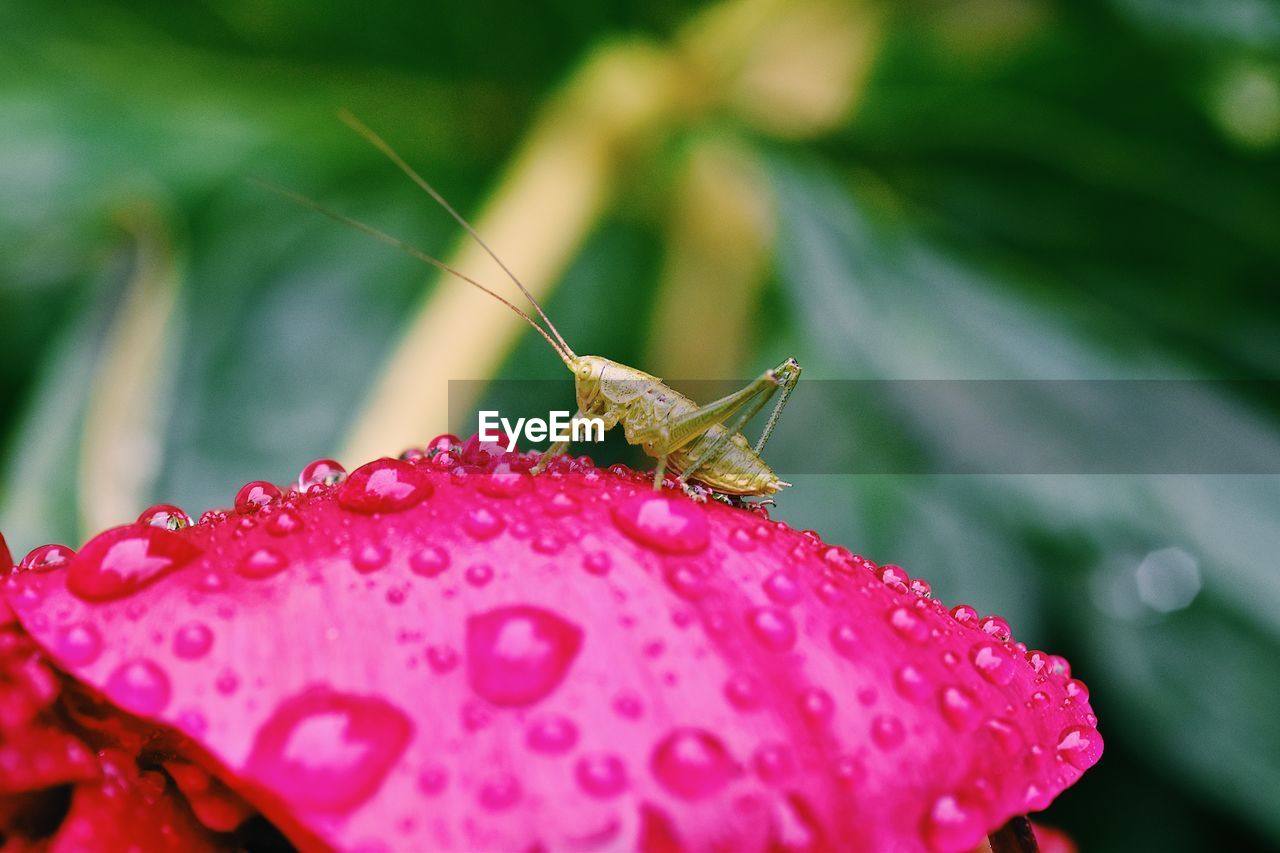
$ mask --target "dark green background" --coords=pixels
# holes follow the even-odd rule
[[[308,459],[335,451],[422,289],[423,273],[402,257],[266,195],[241,179],[267,174],[445,252],[457,230],[332,116],[343,105],[380,129],[465,212],[489,191],[545,98],[602,39],[640,35],[663,41],[697,9],[691,2],[422,5],[381,0],[348,8],[304,2],[67,4],[6,0],[0,7],[0,427],[4,532],[19,553],[48,540],[82,541],[75,505],[78,434],[99,348],[131,269],[135,237],[119,225],[121,211],[148,209],[173,246],[182,275],[178,341],[168,354],[169,399],[154,496],[196,510],[225,503],[246,479],[288,480]],[[758,153],[778,201],[779,239],[744,377],[794,353],[813,375],[831,378],[1276,378],[1280,362],[1280,6],[1266,0],[909,0],[884,6],[886,33],[860,108],[847,126],[800,144],[765,138],[721,115],[685,132],[727,134]],[[1028,644],[1067,655],[1090,688],[1108,746],[1104,760],[1044,816],[1097,851],[1261,849],[1280,841],[1280,485],[1274,477],[1097,477],[804,477],[781,500],[780,517],[931,580],[939,596],[1005,615]],[[639,363],[649,333],[646,310],[663,250],[662,208],[621,198],[604,215],[547,307],[576,348]],[[1195,563],[1203,585],[1189,606],[1164,613],[1134,595],[1134,569],[1150,552],[1177,547]],[[1217,438],[1274,452],[1280,417],[1274,397],[1204,394],[1241,427]],[[553,376],[558,365],[527,335],[502,375]],[[885,424],[928,446],[947,426],[916,410]]]

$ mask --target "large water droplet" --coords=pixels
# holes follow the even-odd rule
[[[566,717],[556,715],[538,719],[529,728],[526,735],[526,743],[529,748],[535,751],[548,754],[557,754],[569,751],[576,745],[579,735],[576,725]]]
[[[373,794],[399,758],[412,733],[414,725],[402,711],[379,698],[351,695],[317,687],[283,701],[258,731],[242,775],[299,809],[343,813],[351,810]]]
[[[29,552],[18,565],[19,569],[23,571],[45,572],[67,567],[75,556],[75,552],[66,546],[59,544],[47,544],[36,548]]]
[[[983,839],[986,834],[985,820],[981,806],[966,795],[946,794],[935,799],[926,815],[923,828],[924,839],[929,848],[937,853],[957,853],[975,848]]]
[[[924,620],[916,613],[906,607],[899,606],[894,608],[888,615],[889,623],[900,636],[914,643],[923,643],[929,638],[929,629]]]
[[[628,782],[626,768],[622,760],[614,754],[587,754],[579,758],[575,766],[575,777],[582,790],[589,795],[598,798],[608,798],[618,795],[627,788]]]
[[[285,569],[288,565],[286,558],[279,552],[270,548],[258,548],[245,555],[237,566],[236,572],[245,577],[253,579],[262,579],[273,576]]]
[[[705,516],[705,510],[690,500],[671,497],[659,494],[644,494],[633,497],[612,510],[615,522],[622,531],[636,542],[663,553],[688,554],[700,552],[707,547],[709,540],[709,528]]]
[[[1057,754],[1079,770],[1086,770],[1095,765],[1103,753],[1103,741],[1096,729],[1086,726],[1073,726],[1062,731],[1057,746]]]
[[[380,569],[386,566],[390,558],[390,549],[381,543],[373,542],[366,542],[356,547],[351,556],[351,563],[356,570],[362,573],[369,573]]]
[[[468,618],[466,643],[469,681],[476,693],[495,704],[509,706],[532,704],[546,696],[561,682],[581,647],[583,636],[580,628],[548,610],[528,605],[516,605],[493,610]]]
[[[895,716],[881,714],[876,716],[872,721],[871,728],[871,739],[880,748],[884,750],[891,750],[901,745],[906,740],[906,730],[900,719]]]
[[[168,677],[158,665],[146,659],[140,659],[122,663],[109,676],[105,686],[105,692],[110,699],[125,709],[142,716],[150,716],[160,713],[169,702],[171,689]]]
[[[168,504],[158,504],[143,511],[137,519],[137,523],[142,525],[159,527],[173,531],[180,530],[192,525],[192,519],[187,513],[178,507]]]
[[[60,658],[68,664],[74,666],[88,665],[98,658],[102,649],[101,635],[93,625],[85,623],[67,626],[58,632],[55,642],[55,651]]]
[[[1015,677],[1017,660],[1013,652],[1004,643],[988,642],[976,643],[970,650],[970,659],[974,667],[987,681],[1000,686],[1006,685]]]
[[[317,487],[331,487],[340,484],[346,477],[346,472],[344,467],[336,461],[328,459],[317,459],[308,464],[300,473],[298,480],[298,490],[304,494]]]
[[[463,526],[467,533],[475,539],[481,541],[485,541],[498,535],[505,526],[503,519],[498,515],[486,507],[478,507],[469,511],[463,520]]]
[[[477,794],[477,798],[481,806],[490,811],[500,811],[508,809],[515,805],[521,798],[522,792],[518,779],[508,773],[499,773],[488,777],[480,784]]]
[[[673,731],[657,744],[651,756],[651,767],[654,777],[671,794],[685,800],[701,799],[715,795],[738,774],[739,768],[720,739],[706,730],[694,728],[681,728]]]
[[[67,584],[71,592],[84,600],[103,601],[124,597],[191,561],[201,553],[199,549],[187,541],[182,535],[162,528],[130,525],[109,530],[97,536],[84,546],[70,564]]]
[[[747,623],[752,633],[759,642],[767,648],[774,651],[786,651],[794,645],[797,633],[794,621],[786,611],[776,607],[757,607],[747,612]]]
[[[208,626],[202,623],[196,622],[184,625],[175,632],[173,643],[174,652],[177,657],[190,660],[200,658],[208,652],[212,645],[213,635]]]
[[[769,575],[762,584],[764,590],[768,597],[776,603],[784,606],[794,604],[802,598],[802,592],[800,587],[789,573],[780,570]]]
[[[279,488],[269,482],[261,481],[253,481],[244,485],[235,496],[234,507],[236,512],[242,514],[253,514],[279,500],[281,496]]]
[[[969,693],[961,687],[950,686],[943,689],[940,694],[939,701],[940,707],[944,717],[952,728],[961,732],[968,732],[977,726],[981,711],[978,705]]]
[[[337,500],[345,509],[364,514],[399,512],[413,507],[431,495],[432,487],[415,466],[399,460],[383,458],[366,464],[356,469],[337,489]]]
[[[450,563],[449,554],[441,547],[434,545],[427,545],[412,554],[409,559],[410,569],[416,574],[426,577],[435,577],[447,569]]]

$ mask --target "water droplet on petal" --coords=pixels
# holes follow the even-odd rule
[[[497,705],[529,705],[545,697],[561,682],[581,647],[583,635],[579,627],[550,611],[529,605],[514,605],[493,610],[468,618],[466,643],[469,682],[478,695]]]
[[[841,656],[851,659],[857,659],[860,649],[855,629],[846,624],[838,624],[832,628],[830,636],[833,647]]]
[[[1071,679],[1066,682],[1065,689],[1067,696],[1074,701],[1084,703],[1089,701],[1089,692],[1087,687],[1084,682],[1076,679]]]
[[[950,612],[952,617],[959,623],[967,627],[976,628],[979,620],[979,614],[975,609],[968,605],[960,604],[952,608]]]
[[[998,616],[991,615],[980,620],[978,624],[979,629],[1001,642],[1007,642],[1011,636],[1011,628],[1005,620]]]
[[[454,669],[459,662],[459,654],[449,646],[434,645],[427,648],[426,653],[427,662],[436,673],[445,673]]]
[[[1017,756],[1024,746],[1024,739],[1020,730],[1010,721],[998,718],[990,718],[983,723],[984,729],[992,734],[1004,753],[1009,756]]]
[[[356,570],[362,573],[369,573],[380,569],[386,566],[390,558],[390,549],[381,543],[367,542],[358,546],[351,555],[351,563]]]
[[[709,529],[704,509],[690,500],[658,494],[645,494],[636,496],[613,508],[612,515],[620,530],[636,542],[661,552],[675,554],[692,554],[704,550],[709,542]]]
[[[325,688],[314,688],[283,701],[259,730],[241,776],[282,798],[296,809],[342,813],[350,811],[371,796],[400,757],[412,734],[413,724],[401,710],[379,698],[344,694]]]
[[[332,487],[341,483],[346,477],[346,469],[336,461],[328,459],[316,459],[303,468],[298,479],[298,490],[304,494],[316,487]]]
[[[286,558],[279,552],[269,548],[258,548],[245,555],[237,567],[237,573],[245,577],[253,579],[262,579],[273,576],[285,569],[288,565]]]
[[[928,685],[923,674],[913,665],[904,665],[894,673],[894,682],[897,692],[905,698],[918,701],[926,697],[929,691]]]
[[[477,798],[481,806],[490,811],[501,811],[512,807],[518,802],[522,794],[519,782],[513,775],[506,773],[499,773],[484,780],[478,789]]]
[[[236,512],[243,515],[255,513],[277,501],[281,498],[281,492],[275,485],[264,481],[252,481],[243,486],[236,495],[234,501],[234,507]]]
[[[786,746],[776,742],[767,742],[759,746],[753,755],[752,765],[757,775],[767,784],[776,785],[784,781],[792,775],[795,769],[794,762]]]
[[[941,709],[944,717],[952,728],[961,732],[966,732],[975,728],[979,721],[980,708],[970,694],[962,688],[954,686],[948,686],[941,691],[939,699]]]
[[[799,696],[799,704],[801,712],[812,721],[821,722],[830,718],[834,712],[834,701],[830,694],[823,688],[811,687],[803,690]]]
[[[937,853],[956,853],[973,849],[981,843],[986,834],[985,818],[981,807],[966,795],[946,794],[935,799],[925,818],[923,830],[924,839],[929,848]]]
[[[111,700],[127,710],[142,716],[150,716],[160,713],[169,702],[171,689],[168,677],[160,667],[149,660],[139,659],[126,662],[117,667],[108,678],[104,691]]]
[[[575,746],[578,740],[578,729],[570,719],[558,715],[545,717],[537,720],[531,725],[526,735],[526,745],[534,751],[549,754],[557,754],[567,752]]]
[[[154,526],[173,531],[183,529],[192,525],[192,519],[186,512],[175,506],[167,504],[158,504],[143,511],[137,519],[137,523],[144,526]]]
[[[56,544],[47,544],[34,549],[27,554],[18,565],[18,569],[22,571],[44,572],[64,568],[69,565],[76,553],[65,545]]]
[[[190,562],[202,552],[180,534],[161,528],[130,525],[108,530],[88,542],[70,563],[67,585],[71,592],[83,599],[91,601],[104,601],[123,597]]]
[[[55,651],[62,660],[73,666],[82,666],[90,664],[98,658],[102,649],[102,639],[97,629],[92,624],[74,624],[60,630],[55,641]]]
[[[441,547],[434,545],[427,545],[412,554],[409,559],[410,569],[416,574],[426,577],[434,577],[445,571],[450,563],[449,554]]]
[[[513,498],[530,492],[533,488],[533,477],[525,471],[514,469],[507,465],[500,464],[492,470],[477,477],[477,487],[482,493],[495,498]]]
[[[900,746],[906,740],[906,732],[903,723],[896,716],[886,715],[878,715],[872,720],[871,729],[871,739],[880,749],[888,751]]]
[[[284,537],[303,530],[304,525],[298,513],[289,507],[284,507],[271,515],[266,526],[269,534],[276,537]]]
[[[479,507],[469,511],[463,520],[463,526],[467,533],[476,540],[483,541],[493,538],[501,532],[505,525],[501,517],[485,507]]]
[[[611,566],[611,559],[608,553],[604,551],[592,551],[583,556],[583,568],[589,573],[595,575],[603,575],[607,573]]]
[[[1006,685],[1016,676],[1016,659],[1014,654],[1005,644],[987,641],[975,644],[970,651],[970,659],[974,667],[987,681],[1000,686]]]
[[[776,607],[757,607],[749,611],[747,615],[748,626],[755,638],[768,649],[775,651],[786,651],[794,645],[797,633],[794,621],[786,611]]]
[[[590,796],[598,798],[608,798],[618,795],[627,788],[628,782],[626,768],[622,760],[614,754],[588,754],[579,758],[575,766],[575,777],[582,790]]]
[[[204,624],[196,622],[184,625],[175,632],[173,643],[173,649],[177,657],[190,660],[199,658],[206,654],[211,647],[213,639],[212,631]]]
[[[490,583],[494,577],[494,570],[488,563],[478,563],[468,567],[464,574],[465,579],[468,584],[474,587],[483,587]]]
[[[1086,770],[1095,765],[1103,753],[1103,741],[1096,729],[1086,726],[1073,726],[1062,731],[1057,746],[1057,754],[1078,770]]]
[[[800,587],[792,576],[784,571],[776,571],[769,575],[762,584],[765,592],[771,600],[778,604],[786,606],[794,604],[802,598],[802,592]]]
[[[726,698],[733,707],[741,711],[754,710],[762,706],[764,698],[763,693],[757,681],[750,675],[743,673],[738,673],[729,678],[724,687],[724,691]]]
[[[667,735],[655,748],[651,757],[651,767],[654,777],[670,794],[685,800],[703,799],[715,795],[738,774],[739,768],[719,738],[707,731],[695,728],[679,728]]]
[[[448,783],[448,772],[444,767],[437,765],[429,765],[420,771],[417,778],[417,787],[425,796],[437,796],[444,791]]]
[[[399,512],[411,508],[430,496],[433,490],[431,485],[415,466],[402,461],[388,458],[383,458],[366,464],[356,469],[337,489],[337,499],[340,505],[351,511],[366,514]]]
[[[914,643],[924,643],[929,637],[929,628],[923,619],[916,613],[906,607],[899,606],[894,608],[888,615],[889,623],[900,636]]]

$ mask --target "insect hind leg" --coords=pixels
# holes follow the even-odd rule
[[[782,379],[781,394],[767,421],[761,436],[753,449],[758,455],[763,449],[781,416],[782,411],[799,381],[802,369],[798,362],[793,358],[789,358],[774,370]]]

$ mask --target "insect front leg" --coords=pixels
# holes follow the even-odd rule
[[[763,449],[781,416],[782,411],[798,382],[802,368],[794,358],[789,358],[774,370],[782,379],[781,394],[767,421],[761,436],[754,448],[758,455]]]

